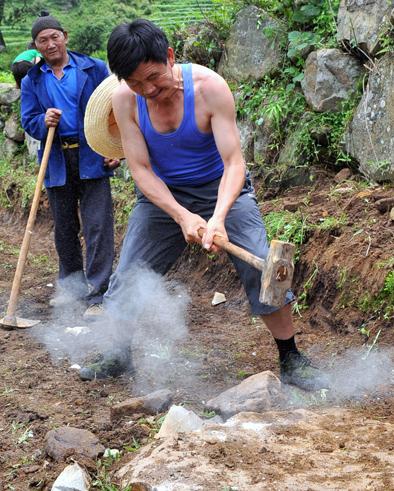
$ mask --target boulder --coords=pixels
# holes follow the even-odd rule
[[[273,123],[266,118],[261,125],[257,125],[254,134],[254,142],[253,147],[254,153],[253,158],[254,162],[260,165],[264,163],[268,160],[270,150],[268,146],[272,143],[274,131]]]
[[[379,36],[387,30],[390,22],[390,18],[393,14],[394,6],[392,0],[341,0],[338,12],[337,23],[337,37],[338,41],[347,43],[351,46],[358,46],[366,53],[373,56],[379,49]]]
[[[171,391],[163,389],[164,390],[159,390],[141,397],[137,397],[128,399],[111,407],[111,420],[117,420],[124,416],[132,416],[135,414],[144,414],[155,415],[168,409],[172,402],[172,395]]]
[[[227,390],[218,396],[207,402],[207,408],[221,414],[225,418],[241,412],[262,412],[284,403],[287,397],[282,392],[280,380],[270,371],[265,371],[247,378],[238,385]]]
[[[5,123],[4,132],[6,136],[10,139],[15,141],[21,144],[24,140],[25,135],[24,130],[20,127],[19,118],[16,113],[12,113]]]
[[[238,81],[244,80],[249,78],[258,79],[262,78],[280,65],[284,55],[280,47],[279,38],[280,26],[274,19],[270,17],[261,9],[255,6],[248,6],[240,11],[232,28],[223,54],[220,61],[218,70],[224,77]]]
[[[223,50],[218,34],[214,27],[214,24],[204,21],[185,27],[185,35],[186,37],[183,48],[183,59],[187,61],[199,64],[213,68],[219,63]]]
[[[0,157],[7,158],[11,158],[15,156],[19,150],[19,146],[18,143],[13,140],[6,138],[1,148],[0,149]]]
[[[0,105],[10,106],[20,98],[20,89],[17,89],[14,84],[4,83],[0,83]]]
[[[363,71],[363,69],[359,61],[350,55],[344,53],[338,49],[323,49],[311,52],[306,61],[304,73],[304,78],[301,83],[302,88],[306,99],[309,105],[315,110],[320,112],[335,111],[340,111],[342,102],[348,98],[355,89],[356,83]]]
[[[28,152],[30,157],[34,158],[38,158],[37,157],[38,150],[40,146],[40,141],[35,139],[26,133],[25,134],[25,139],[27,146]]]
[[[254,136],[254,128],[253,123],[248,120],[238,120],[237,123],[240,135],[241,147],[242,153],[246,162],[249,162],[253,160],[254,150],[253,152]]]
[[[158,440],[141,448],[131,461],[119,469],[114,476],[122,490],[129,486],[133,489],[188,491],[233,489],[253,491],[294,489],[295,482],[297,489],[316,489],[316,466],[307,466],[305,472],[300,473],[297,482],[294,481],[294,470],[291,462],[298,461],[307,451],[308,457],[320,461],[320,454],[309,443],[315,436],[317,416],[311,412],[302,410],[282,412],[254,413],[240,413],[223,424],[208,424],[199,430]],[[272,465],[277,455],[280,459],[283,472],[279,472],[274,482]],[[321,461],[328,457],[323,454]],[[297,447],[293,442],[297,437]],[[284,480],[291,475],[292,479]],[[340,462],[340,454],[336,462]]]
[[[101,445],[97,437],[89,431],[66,426],[64,426],[48,432],[45,437],[45,452],[56,461],[61,461],[71,456],[77,455],[95,459],[105,451],[105,447]]]
[[[364,94],[357,108],[354,116],[345,135],[345,145],[347,152],[359,162],[359,169],[368,179],[378,182],[394,182],[394,101],[393,93],[394,79],[394,53],[387,53],[379,62],[371,74]]]

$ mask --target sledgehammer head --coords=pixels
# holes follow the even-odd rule
[[[295,248],[294,244],[277,240],[272,240],[270,246],[269,254],[262,268],[261,287],[259,300],[263,303],[276,307],[283,307],[287,291],[291,286],[294,270],[293,258],[295,252]]]

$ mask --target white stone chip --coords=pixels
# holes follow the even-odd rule
[[[53,491],[88,491],[90,486],[90,481],[89,477],[85,471],[76,463],[67,466],[58,477],[54,483],[51,489]]]
[[[226,302],[227,299],[226,298],[224,294],[219,292],[215,292],[211,303],[213,304],[211,305],[217,305]]]

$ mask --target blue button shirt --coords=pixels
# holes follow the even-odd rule
[[[69,56],[69,63],[63,69],[63,75],[59,80],[54,74],[51,67],[45,63],[41,66],[41,70],[45,73],[45,80],[47,91],[53,103],[53,107],[57,108],[62,110],[62,114],[59,124],[59,134],[63,137],[78,136],[78,106],[77,95],[78,91],[77,86],[77,68],[74,61]]]

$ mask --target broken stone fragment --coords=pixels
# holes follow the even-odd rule
[[[227,299],[226,298],[224,294],[219,292],[215,292],[211,303],[215,306],[216,305],[226,302]]]
[[[204,424],[204,420],[197,415],[192,411],[187,410],[180,406],[173,405],[170,409],[166,416],[160,429],[155,438],[165,438],[175,436],[179,433],[185,433],[200,429],[201,429]]]
[[[87,473],[77,464],[79,463],[75,463],[67,466],[58,477],[54,483],[52,487],[52,491],[88,491],[90,487],[90,479]]]
[[[94,434],[89,431],[71,427],[64,426],[48,432],[45,437],[45,453],[56,461],[60,461],[64,460],[68,457],[75,455],[79,455],[95,459],[104,453],[105,448]]]
[[[265,371],[249,377],[236,386],[229,389],[207,402],[207,408],[221,414],[225,418],[230,417],[237,413],[245,411],[250,412],[261,412],[266,411],[282,404],[286,401],[286,396],[282,391],[280,379],[270,371]]]
[[[110,413],[112,421],[117,420],[125,416],[131,416],[142,413],[146,414],[153,415],[166,411],[170,406],[172,402],[172,394],[170,390],[162,389],[164,390],[159,390],[141,397],[130,398],[113,406]]]

